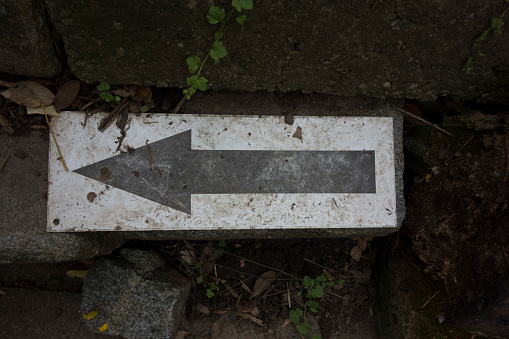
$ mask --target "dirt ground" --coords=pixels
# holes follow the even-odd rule
[[[472,338],[472,334],[436,323],[437,316],[447,313],[447,306],[462,296],[453,294],[461,289],[450,282],[467,273],[456,267],[473,257],[462,258],[465,249],[482,233],[486,240],[498,238],[502,247],[507,235],[494,225],[499,215],[507,212],[507,136],[501,126],[475,128],[467,122],[453,122],[460,136],[446,148],[446,155],[436,156],[425,177],[409,169],[406,173],[407,219],[401,231],[391,236],[372,241],[368,239],[305,239],[208,241],[132,241],[124,246],[156,251],[170,264],[194,281],[180,335],[186,338],[279,338],[300,337],[297,325],[308,324],[307,338],[388,338],[376,323],[384,309],[377,301],[385,288],[401,288],[401,292],[384,298],[411,298],[413,303],[399,303],[403,307],[393,316],[402,320],[408,315],[418,315],[412,326],[425,329],[415,338]],[[81,321],[80,294],[83,279],[65,276],[68,270],[86,270],[98,257],[80,262],[0,266],[0,337],[5,338],[41,337],[46,338],[97,338],[103,335],[88,332]],[[17,133],[26,133],[30,130],[46,129],[44,117],[38,115],[28,116],[23,106],[10,103],[0,95],[0,114]],[[169,112],[181,98],[178,89],[154,89],[146,103],[149,112]],[[85,84],[68,108],[77,111],[87,105],[91,111],[111,110],[113,106],[98,99],[98,90]],[[442,116],[436,114],[436,107],[458,111],[448,102],[433,103],[421,116],[434,122],[442,123]],[[406,277],[391,286],[380,286],[382,272],[389,266],[397,277]],[[69,73],[46,86],[54,90],[73,77]],[[305,296],[316,286],[323,283],[324,294],[312,298]],[[308,310],[294,324],[289,319],[295,309]],[[483,270],[494,273],[493,280],[506,278],[503,274],[496,277],[497,267],[486,265]],[[483,113],[495,115],[508,108],[490,107]],[[409,119],[406,130],[426,128]],[[271,283],[263,285],[262,274],[269,274]],[[476,308],[472,300],[455,304]],[[200,267],[195,266],[194,258],[202,258]],[[458,234],[465,234],[459,239],[453,238]],[[15,76],[8,81],[19,80]],[[435,257],[446,253],[447,257]]]

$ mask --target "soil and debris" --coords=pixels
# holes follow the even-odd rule
[[[157,251],[170,264],[192,279],[193,287],[178,338],[234,338],[238,337],[273,338],[299,337],[302,333],[311,338],[382,338],[376,324],[379,298],[382,292],[379,277],[380,267],[389,267],[405,278],[394,284],[405,289],[402,293],[413,300],[397,313],[417,315],[414,326],[424,330],[415,338],[474,338],[473,334],[447,326],[451,324],[466,328],[459,318],[472,315],[469,310],[481,311],[490,304],[483,304],[508,288],[507,263],[499,258],[508,258],[507,243],[509,157],[508,133],[509,107],[494,104],[458,103],[443,99],[434,103],[407,102],[404,108],[415,116],[407,116],[405,136],[410,140],[424,130],[427,135],[443,135],[432,139],[441,141],[426,148],[426,157],[407,150],[407,156],[421,161],[417,170],[408,168],[406,173],[407,219],[401,231],[384,239],[314,239],[199,241],[131,241],[126,247]],[[87,270],[98,257],[85,261],[68,263],[0,266],[0,333],[2,337],[54,336],[93,338],[101,336],[87,331],[81,322],[79,295],[83,283],[78,272]],[[104,123],[104,129],[114,122],[119,130],[119,148],[129,127],[128,113],[171,112],[183,96],[179,89],[123,86],[100,90],[96,86],[79,82],[70,72],[64,71],[61,77],[54,81],[0,74],[2,90],[24,96],[16,103],[0,95],[0,133],[13,134],[13,143],[6,158],[0,160],[0,171],[10,156],[23,156],[16,148],[16,138],[32,130],[48,130],[45,115],[27,115],[27,106],[37,106],[25,89],[16,93],[22,81],[36,82],[56,94],[54,101],[55,110],[84,110],[89,115],[105,111],[111,113]],[[285,103],[285,122],[293,123],[291,98],[297,94],[277,93],[279,100]],[[481,283],[480,275],[495,282],[491,291]],[[489,291],[481,302],[475,291]],[[475,263],[476,271],[465,270],[467,263]],[[293,137],[301,139],[306,136],[300,131]],[[402,265],[386,265],[393,259]],[[443,128],[452,135],[444,139]],[[434,282],[424,284],[427,278],[435,278]],[[396,253],[392,259],[386,253]]]

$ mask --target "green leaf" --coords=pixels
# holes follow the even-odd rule
[[[314,279],[310,278],[309,276],[305,276],[302,282],[303,286],[307,288],[308,288],[314,285]]]
[[[312,339],[322,339],[322,338],[321,334],[315,333],[314,333],[312,337]]]
[[[206,296],[210,299],[214,297],[215,295],[215,294],[211,289],[207,289],[206,292]]]
[[[200,284],[203,282],[203,276],[199,276],[196,280],[197,283]]]
[[[194,93],[195,95],[196,89],[192,87],[189,87],[191,88],[185,89],[184,88],[183,93],[186,99],[189,100]]]
[[[101,81],[99,85],[97,85],[97,89],[102,92],[103,91],[109,91],[110,89],[110,85],[106,82],[103,81],[102,83]]]
[[[340,284],[338,285],[342,287],[345,281],[344,279],[340,279],[342,280],[338,280],[337,283]]]
[[[323,296],[324,295],[322,286],[318,285],[317,285],[309,291],[313,298],[322,298]]]
[[[299,320],[303,315],[303,311],[299,308],[295,309],[293,309],[289,311],[289,313],[290,321],[296,324],[300,321]]]
[[[203,77],[199,77],[196,75],[191,75],[193,76],[187,78],[187,83],[195,89],[198,89],[202,91],[206,91],[207,89],[207,84],[205,84],[209,81],[207,79]]]
[[[309,324],[304,322],[297,326],[297,331],[298,329],[299,334],[303,336],[306,335],[310,327],[310,325]]]
[[[311,312],[316,313],[319,306],[319,305],[318,301],[314,300],[309,300],[304,304],[310,308]]]
[[[227,54],[227,52],[221,41],[215,41],[210,51],[210,55],[213,60],[217,62],[222,58],[226,56]]]
[[[469,56],[462,70],[468,74],[470,73],[473,67],[474,63],[473,58]]]
[[[500,30],[502,22],[502,18],[492,18],[491,21],[491,28],[495,30]]]
[[[489,31],[487,30],[485,30],[478,36],[473,44],[473,47],[477,47],[478,46],[480,42],[485,40]]]
[[[236,8],[238,12],[241,12],[242,9],[249,10],[251,10],[253,7],[253,1],[251,0],[232,0],[232,6]]]
[[[220,39],[223,35],[223,33],[219,31],[216,31],[214,34],[215,39],[216,41]]]
[[[109,92],[108,91],[104,92],[100,92],[99,95],[101,98],[108,102],[112,102],[110,101],[114,100],[114,96]]]
[[[218,246],[221,247],[225,247],[226,245],[226,241],[224,240],[220,240]]]
[[[207,89],[207,84],[208,80],[207,79],[203,77],[199,77],[198,80],[198,89],[202,91],[206,91]]]
[[[201,59],[197,56],[193,56],[186,59],[186,61],[188,65],[189,71],[192,73],[196,72],[196,71],[199,67],[201,63]]]
[[[121,99],[119,96],[115,95],[113,99],[115,103],[118,103],[116,104],[120,103]]]
[[[206,17],[209,23],[211,24],[215,24],[219,23],[223,21],[225,17],[225,10],[220,8],[216,6],[211,6],[208,14]]]
[[[241,15],[236,18],[237,23],[240,23],[238,24],[243,25],[246,19],[246,16],[245,15]]]
[[[194,264],[193,268],[196,269],[201,269],[202,266],[200,262],[198,262]]]
[[[316,277],[316,280],[320,282],[324,282],[328,280],[327,279],[324,274],[321,275]]]
[[[212,282],[210,286],[211,289],[214,290],[218,289],[217,285],[213,282]]]

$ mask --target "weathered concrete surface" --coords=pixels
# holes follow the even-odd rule
[[[9,159],[0,173],[0,263],[45,262],[54,262],[78,260],[109,253],[114,249],[122,245],[126,241],[114,234],[95,233],[85,234],[67,233],[55,234],[46,232],[46,203],[45,196],[47,189],[48,133],[34,132],[29,135],[20,137]],[[4,160],[15,139],[0,133],[0,159]]]
[[[7,294],[0,296],[0,337],[5,338],[67,338],[90,339],[104,338],[103,335],[88,331],[84,324],[80,322],[81,315],[80,310],[80,293],[44,291],[38,291],[20,288],[1,288]]]
[[[60,62],[55,52],[54,45],[46,17],[46,11],[43,1],[33,0],[25,0],[21,1],[11,0],[2,0],[0,3],[0,30],[2,33],[0,36],[0,72],[34,76],[47,77],[55,76],[59,70]]]
[[[481,46],[484,57],[479,57],[470,75],[461,70],[468,57],[475,54],[471,44],[481,31],[490,27],[491,18],[499,16],[507,5],[501,0],[468,0],[459,2],[451,0],[420,0],[383,2],[350,0],[337,2],[305,0],[255,2],[254,9],[248,12],[244,26],[240,27],[233,21],[225,30],[224,43],[230,54],[217,65],[207,64],[203,72],[214,89],[288,91],[301,90],[305,93],[313,92],[348,96],[365,95],[376,97],[406,97],[432,101],[439,96],[449,96],[460,99],[477,98],[487,101],[508,101],[506,89],[509,83],[509,35],[502,26],[503,35],[494,36],[491,32]],[[187,86],[185,80],[188,74],[185,58],[197,54],[203,56],[211,44],[214,30],[205,18],[210,2],[193,0],[172,2],[157,0],[148,2],[83,0],[76,1],[46,0],[51,20],[63,37],[73,73],[86,82],[106,81],[112,84],[142,84],[164,86]],[[230,1],[214,1],[215,5],[230,6]]]
[[[99,310],[99,314],[91,320],[84,320],[88,329],[95,332],[100,332],[99,328],[107,324],[106,334],[120,335],[125,338],[174,338],[184,312],[191,285],[191,281],[172,268],[166,267],[164,261],[157,253],[139,250],[123,249],[119,256],[110,256],[101,259],[91,267],[85,279],[82,292],[82,313],[87,314],[95,309]]]

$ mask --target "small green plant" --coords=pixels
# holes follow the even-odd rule
[[[486,40],[490,33],[496,36],[502,34],[503,17],[504,17],[509,8],[508,5],[504,10],[499,17],[495,17],[491,19],[491,26],[480,33],[476,38],[472,45],[473,48],[478,50],[475,56],[469,56],[462,70],[468,74],[472,71],[475,63],[475,59],[480,56],[481,57],[486,56],[481,50],[481,43]],[[506,3],[509,3],[509,0],[502,0]]]
[[[305,318],[305,314],[307,309],[313,313],[318,312],[319,305],[319,301],[324,295],[324,289],[327,287],[331,287],[337,284],[343,286],[344,280],[336,280],[329,278],[324,274],[323,274],[314,278],[307,276],[303,277],[302,284],[305,290],[298,292],[305,295],[305,304],[307,308],[303,310],[299,308],[290,310],[289,313],[290,321],[295,324],[300,335],[302,336],[306,335],[310,327]],[[312,339],[321,339],[321,334],[313,334]]]
[[[220,240],[216,249],[214,249],[214,255],[216,258],[221,255],[224,251],[226,246],[226,242],[224,240]]]
[[[110,91],[110,85],[106,82],[102,81],[98,86],[97,84],[97,88],[99,91],[99,96],[103,99],[108,102],[113,102],[118,104],[121,100],[121,98],[117,95],[112,94]]]
[[[197,55],[190,57],[186,59],[189,71],[192,75],[186,79],[189,87],[183,90],[184,97],[188,100],[195,94],[197,90],[206,91],[208,87],[207,83],[208,81],[205,77],[201,76],[202,69],[207,60],[210,58],[216,63],[217,63],[228,54],[226,49],[221,40],[225,26],[235,10],[240,14],[244,10],[251,10],[253,7],[253,0],[232,0],[232,7],[228,14],[226,14],[226,10],[217,6],[211,6],[206,17],[207,21],[213,25],[218,25],[219,28],[214,32],[214,41],[209,51],[203,60]],[[246,15],[239,15],[236,19],[237,23],[243,25],[246,19]]]

